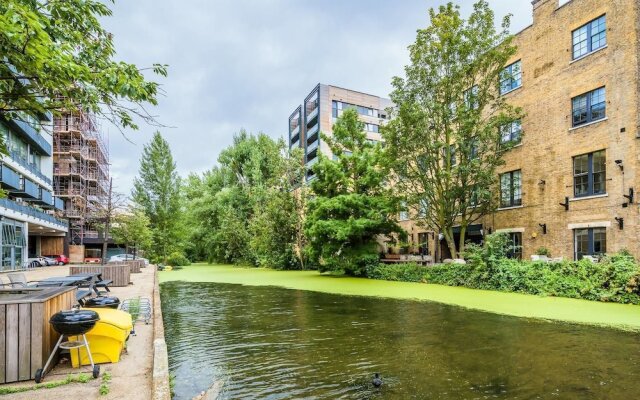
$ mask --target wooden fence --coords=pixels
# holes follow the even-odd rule
[[[101,273],[103,279],[113,281],[110,286],[117,287],[125,287],[129,285],[130,281],[130,266],[122,263],[116,263],[112,264],[110,263],[106,265],[73,265],[69,267],[71,275],[87,273]]]

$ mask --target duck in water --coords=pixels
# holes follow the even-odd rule
[[[372,383],[375,387],[380,387],[383,383],[382,379],[380,378],[379,373],[375,373],[373,378]]]

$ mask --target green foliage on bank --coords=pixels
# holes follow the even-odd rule
[[[472,246],[466,251],[467,264],[443,264],[430,267],[419,266],[415,264],[377,265],[368,269],[367,274],[369,278],[395,281],[420,282],[480,289],[522,293],[545,296],[565,297],[597,301],[640,304],[640,267],[629,253],[624,251],[604,257],[597,264],[588,260],[555,262],[532,262],[510,259],[505,256],[508,249],[504,235],[491,235],[484,247]]]
[[[222,151],[215,167],[201,175],[191,174],[187,180],[183,190],[186,198],[186,219],[189,230],[186,251],[189,259],[281,269],[303,269],[307,268],[302,250],[305,242],[302,224],[306,198],[306,187],[298,187],[304,180],[304,170],[301,151],[288,152],[283,140],[275,140],[264,134],[255,135],[242,131],[234,136],[233,144]]]
[[[186,266],[190,265],[191,263],[189,259],[183,254],[179,252],[175,252],[171,254],[170,254],[167,260],[168,265],[175,267]]]

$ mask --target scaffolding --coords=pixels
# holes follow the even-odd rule
[[[108,144],[100,132],[100,128],[93,114],[85,112],[66,112],[54,119],[53,144],[53,179],[55,195],[65,202],[64,216],[69,219],[69,244],[82,245],[85,238],[94,238],[95,227],[103,217],[102,212],[106,207],[108,200],[109,164]]]

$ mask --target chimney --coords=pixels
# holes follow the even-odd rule
[[[541,17],[546,15],[547,16],[551,15],[559,6],[559,0],[532,0],[533,10],[533,15],[534,23]]]

